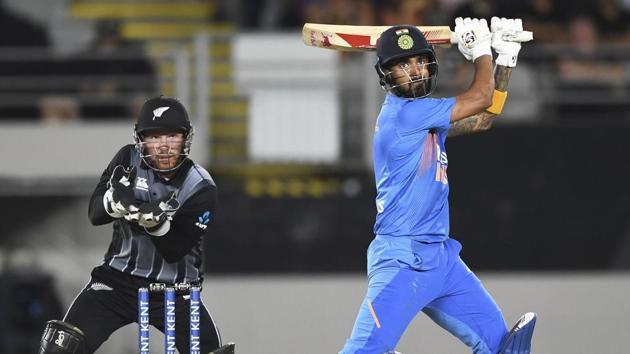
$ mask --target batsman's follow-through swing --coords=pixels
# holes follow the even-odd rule
[[[462,245],[449,235],[449,219],[446,138],[489,129],[494,118],[501,112],[507,96],[507,84],[512,70],[516,65],[521,42],[531,40],[532,34],[523,30],[521,20],[493,17],[489,29],[485,19],[456,18],[454,33],[447,27],[420,28],[409,25],[382,27],[305,24],[302,38],[306,45],[341,50],[376,50],[377,59],[375,67],[381,85],[387,92],[374,132],[374,170],[377,190],[375,236],[368,249],[368,288],[351,333],[339,354],[372,354],[395,353],[396,345],[409,324],[419,311],[423,311],[436,323],[457,337],[476,354],[528,354],[531,350],[531,339],[536,320],[535,313],[526,313],[509,332],[501,310],[473,272],[468,268],[459,255]],[[428,97],[435,88],[438,72],[438,63],[432,44],[456,43],[462,55],[474,64],[475,72],[470,88],[456,97],[437,99]],[[493,78],[491,47],[498,54]]]

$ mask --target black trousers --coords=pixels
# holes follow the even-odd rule
[[[132,276],[112,269],[104,264],[93,269],[90,282],[79,294],[70,307],[63,321],[76,326],[84,332],[86,337],[86,354],[94,353],[102,343],[108,339],[112,333],[121,327],[131,323],[137,323],[138,315],[137,290],[141,287],[147,287],[151,281],[143,278]],[[180,354],[189,354],[189,297],[178,294],[176,298],[176,346]],[[200,326],[201,330],[201,353],[208,353],[221,346],[220,334],[205,306],[201,306]],[[164,299],[162,293],[150,293],[150,324],[164,333]],[[157,348],[153,348],[152,352],[157,352]]]

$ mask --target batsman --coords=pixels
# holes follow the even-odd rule
[[[429,98],[436,86],[438,62],[434,51],[417,27],[404,25],[392,27],[383,32],[377,44],[377,61],[375,67],[382,87],[388,91],[376,123],[373,142],[377,213],[374,228],[375,237],[368,248],[368,288],[350,337],[340,354],[371,354],[394,353],[397,343],[416,314],[422,311],[440,326],[458,338],[475,354],[530,354],[531,339],[536,319],[535,313],[526,313],[509,332],[499,307],[477,277],[459,256],[462,245],[449,235],[449,216],[446,138],[487,130],[501,112],[507,96],[507,86],[510,75],[516,65],[521,43],[509,41],[522,30],[521,19],[494,18],[489,29],[485,19],[456,18],[454,29],[458,39],[458,48],[462,55],[474,65],[474,76],[470,87],[458,96],[447,98]],[[492,47],[497,52],[496,65],[493,72]]]
[[[207,232],[208,224],[214,216],[217,200],[217,188],[209,173],[189,158],[193,135],[193,129],[185,108],[177,99],[160,96],[146,101],[142,107],[133,134],[135,143],[122,147],[104,170],[89,202],[88,216],[93,225],[113,224],[113,236],[103,262],[92,270],[90,280],[73,301],[62,321],[49,321],[42,337],[39,354],[92,354],[119,328],[138,320],[137,294],[139,288],[148,288],[150,283],[200,285],[203,280],[202,255],[202,241]],[[233,344],[223,349],[219,332],[214,321],[205,306],[201,306],[200,321],[201,334],[198,353],[233,353]],[[189,297],[179,293],[176,297],[176,346],[179,353],[190,353],[189,332]],[[164,332],[164,304],[160,297],[151,300],[150,313],[151,325]]]

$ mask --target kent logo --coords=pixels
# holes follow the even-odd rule
[[[210,219],[210,215],[211,215],[209,211],[207,211],[202,214],[202,215],[198,217],[198,220],[195,225],[204,230],[207,228],[207,224],[209,223]]]
[[[200,347],[200,301],[195,299],[191,298],[190,303],[190,354],[201,354]]]
[[[147,337],[141,337],[140,346],[140,352],[143,353],[150,353],[149,348],[149,338]]]
[[[177,353],[176,352],[175,336],[168,335],[167,337],[166,335],[166,353],[173,354]]]
[[[171,300],[167,300],[166,305],[167,311],[166,309],[167,323],[167,330],[175,330],[175,302]]]
[[[166,309],[165,314],[165,331],[164,329],[165,337],[165,353],[172,354],[176,354],[175,331],[175,301],[170,299],[165,299],[165,306]]]
[[[149,347],[149,303],[146,301],[140,301],[140,311],[139,326],[140,338],[139,347],[140,353],[145,354],[150,354]]]

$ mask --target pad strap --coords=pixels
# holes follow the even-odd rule
[[[497,115],[501,113],[507,97],[507,91],[499,91],[495,89],[493,93],[492,101],[492,105],[485,110],[489,112]]]

